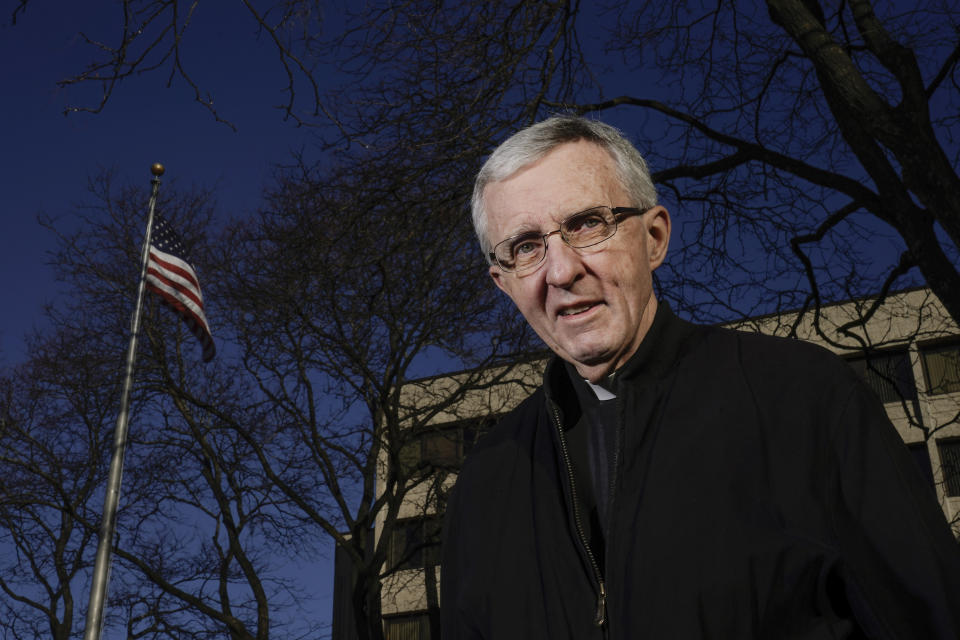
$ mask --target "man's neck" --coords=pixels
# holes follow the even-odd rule
[[[635,338],[624,351],[611,360],[592,365],[577,363],[572,363],[581,377],[593,384],[600,384],[605,379],[612,375],[631,359],[640,347],[654,322],[658,306],[655,296],[651,293],[647,303],[641,312],[641,318]]]

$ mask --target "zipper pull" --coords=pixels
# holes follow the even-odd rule
[[[597,627],[602,627],[606,620],[606,594],[604,582],[600,580],[599,585],[599,592],[595,617],[594,622]]]

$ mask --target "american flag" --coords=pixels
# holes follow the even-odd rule
[[[151,242],[147,273],[147,288],[159,295],[164,302],[178,313],[201,342],[204,362],[210,361],[215,356],[215,347],[203,307],[203,300],[197,276],[189,261],[179,235],[161,216],[155,215]]]

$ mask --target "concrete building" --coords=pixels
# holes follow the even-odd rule
[[[960,537],[960,331],[934,295],[924,288],[892,294],[880,305],[870,299],[834,304],[815,310],[768,315],[729,325],[741,330],[794,337],[819,344],[845,358],[878,395],[892,421],[929,483],[955,533]],[[454,475],[447,475],[434,482],[424,482],[411,493],[389,542],[387,565],[397,568],[383,580],[382,609],[387,640],[426,640],[431,638],[431,614],[438,610],[439,549],[433,542],[438,538],[444,492],[453,485]],[[437,414],[434,429],[405,449],[405,463],[431,462],[440,467],[455,466],[498,416],[510,410],[539,385],[545,359],[539,358],[489,373],[496,382],[473,391],[453,410]],[[458,374],[413,382],[402,390],[412,403],[442,394],[446,385],[456,384]],[[377,526],[377,537],[381,535],[382,519]]]

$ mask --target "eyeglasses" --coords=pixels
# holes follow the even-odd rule
[[[508,238],[498,243],[489,255],[491,262],[496,263],[503,272],[523,272],[531,269],[544,260],[547,249],[547,239],[551,236],[559,233],[564,243],[573,248],[585,248],[599,244],[609,239],[616,233],[619,220],[628,215],[646,213],[638,208],[598,206],[573,214],[561,221],[558,229],[544,234],[533,232],[522,233]]]

